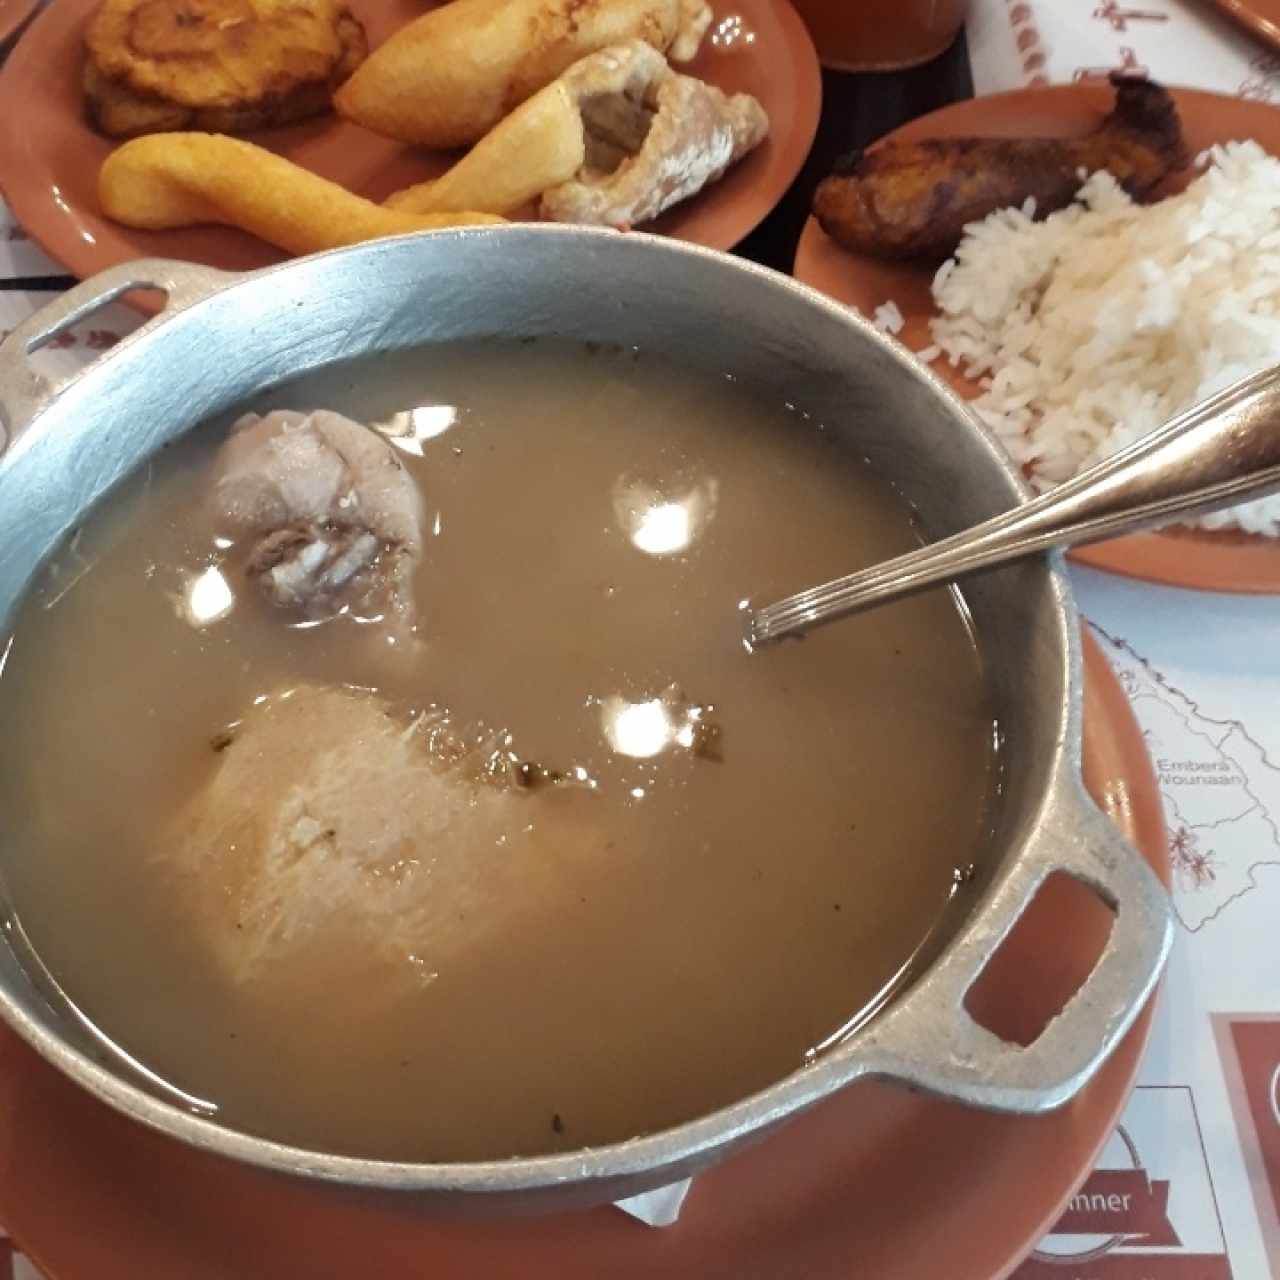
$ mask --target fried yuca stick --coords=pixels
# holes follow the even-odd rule
[[[502,222],[501,218],[482,212],[419,214],[389,209],[362,198],[258,146],[228,136],[199,133],[165,133],[138,138],[116,149],[105,161],[99,173],[99,199],[105,214],[126,225],[146,229],[163,229],[210,223],[234,225],[293,254],[304,254],[397,234],[468,224]]]
[[[424,182],[397,192],[385,202],[387,207],[405,212],[428,213],[473,209],[505,215],[574,177],[585,163],[585,134],[580,110],[565,85],[558,81],[537,92],[475,145],[473,149],[438,180]]]

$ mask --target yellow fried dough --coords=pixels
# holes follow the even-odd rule
[[[536,93],[496,127],[440,179],[417,184],[396,193],[387,200],[385,206],[407,212],[428,213],[472,209],[505,215],[540,197],[544,191],[571,180],[585,162],[585,138],[579,109],[565,85],[559,80]]]
[[[692,55],[711,15],[704,0],[455,0],[409,23],[372,54],[335,95],[334,106],[345,117],[385,136],[432,147],[464,146],[478,141],[502,118],[584,56],[607,46],[639,38],[659,51]]]
[[[691,62],[696,56],[714,15],[707,0],[679,0],[679,13],[676,36],[666,51],[669,61],[677,63]]]
[[[392,235],[465,224],[502,222],[501,218],[485,213],[417,214],[388,209],[360,197],[264,149],[238,139],[203,133],[166,133],[139,138],[121,146],[108,157],[99,173],[99,199],[106,215],[133,228],[162,229],[212,223],[237,226],[289,252],[304,254]]]

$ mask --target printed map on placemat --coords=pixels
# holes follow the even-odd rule
[[[1215,718],[1174,685],[1120,637],[1110,635],[1095,625],[1094,629],[1133,704],[1158,775],[1169,832],[1175,907],[1183,926],[1195,933],[1221,919],[1233,903],[1258,888],[1258,872],[1265,866],[1280,867],[1280,760],[1273,759],[1241,720]]]

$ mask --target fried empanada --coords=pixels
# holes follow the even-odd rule
[[[711,17],[705,0],[455,0],[409,23],[372,54],[335,96],[335,107],[345,117],[386,136],[431,147],[465,146],[477,141],[510,112],[584,56],[608,46],[636,38],[676,57],[692,57]]]
[[[748,95],[725,96],[719,89],[671,70],[663,56],[642,40],[635,40],[588,55],[523,104],[440,179],[400,191],[386,202],[393,208],[433,213],[461,207],[508,213],[540,195],[542,215],[551,220],[626,227],[649,221],[671,206],[696,194],[762,141],[768,133],[769,120],[760,104]]]
[[[387,207],[409,212],[431,213],[470,208],[507,215],[536,200],[548,189],[570,180],[585,163],[586,143],[580,108],[563,80],[557,80],[531,97],[476,144],[471,151],[439,179],[427,181],[395,193],[385,202]]]

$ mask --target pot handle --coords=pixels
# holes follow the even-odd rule
[[[857,1041],[871,1074],[978,1107],[1014,1113],[1046,1112],[1070,1100],[1091,1078],[1135,1020],[1158,980],[1172,941],[1172,909],[1168,892],[1148,863],[1093,805],[1077,782],[1075,796],[1064,800],[1033,839],[1033,847],[1016,872],[997,885],[994,895],[932,969],[921,987],[871,1025]],[[1091,888],[1116,914],[1107,944],[1093,971],[1032,1044],[1026,1047],[1005,1041],[972,1019],[964,1000],[995,952],[1051,873],[1066,873]]]
[[[125,342],[156,327],[174,314],[207,297],[237,277],[233,274],[194,263],[162,259],[144,259],[114,266],[79,283],[16,326],[0,345],[0,453],[43,409],[80,377],[84,370],[56,380],[40,375],[30,364],[28,356],[95,311],[133,290],[161,290],[166,296],[162,311],[128,337]]]

